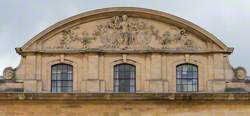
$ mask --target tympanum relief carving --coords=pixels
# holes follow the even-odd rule
[[[81,43],[83,49],[84,48],[88,48],[88,46],[91,42],[91,41],[95,40],[95,37],[90,35],[89,34],[87,31],[83,31],[81,32],[83,33],[79,34],[74,31],[80,28],[78,26],[70,29],[68,29],[63,31],[62,34],[62,39],[60,41],[60,47],[63,48],[70,48],[73,46],[70,46],[70,42],[71,43],[75,41],[77,41]]]
[[[171,48],[170,46],[174,44],[179,44],[177,43],[181,44],[181,47],[178,48],[191,48],[195,47],[193,45],[193,41],[191,40],[186,32],[186,30],[177,28],[178,27],[170,27],[170,29],[169,30],[164,32],[159,38],[160,42],[162,46],[162,48]]]
[[[103,49],[101,48],[126,49],[152,49],[156,48],[169,49],[179,49],[198,48],[192,38],[189,34],[185,29],[180,29],[175,26],[166,26],[166,29],[159,28],[153,24],[140,18],[128,17],[126,14],[121,16],[115,16],[101,23],[97,23],[96,26],[91,29],[85,29],[84,26],[75,26],[69,29],[62,31],[59,44],[57,48],[69,49],[74,47],[73,43],[76,42],[80,43],[82,48],[86,49],[91,48],[96,48]],[[89,46],[98,41],[100,43],[99,46]],[[47,47],[50,48],[56,48],[54,47]]]
[[[95,35],[100,38],[101,42],[103,43],[103,47],[106,48],[148,48],[151,41],[154,35],[155,36],[156,35],[158,31],[151,25],[148,25],[147,23],[137,20],[139,19],[133,18],[128,18],[127,15],[122,15],[124,16],[118,16],[112,17],[110,21],[105,24],[97,25],[97,30],[95,31]]]

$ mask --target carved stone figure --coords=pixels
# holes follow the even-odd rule
[[[186,39],[184,43],[185,48],[192,48],[193,47],[193,43],[192,40],[188,39]]]
[[[185,33],[186,35],[186,31],[184,29],[180,29],[176,27],[171,27],[169,30],[162,34],[162,36],[160,38],[160,42],[163,48],[168,48],[169,45],[175,43],[182,41],[183,36],[186,36]]]
[[[127,15],[124,15],[120,16],[116,16],[112,17],[110,21],[105,24],[99,25],[97,25],[97,30],[95,31],[95,35],[99,38],[100,38],[102,43],[104,44],[103,47],[110,48],[143,48],[147,47],[151,40],[155,30],[153,30],[152,25],[148,25],[145,23],[135,18],[128,18],[128,16]]]
[[[74,33],[70,30],[64,30],[62,33],[62,38],[60,42],[61,47],[64,48],[69,48],[69,45],[75,37],[75,33]]]
[[[132,44],[132,34],[129,30],[129,25],[127,21],[127,15],[123,15],[122,18],[122,23],[121,21],[120,26],[122,30],[121,35],[123,40],[123,44],[128,46],[128,45]]]
[[[246,70],[242,67],[239,67],[234,70],[236,78],[239,80],[244,80],[245,79],[247,74]]]
[[[8,80],[13,79],[15,74],[14,73],[14,69],[10,68],[12,67],[8,67],[6,68],[5,68],[3,73],[4,79]]]
[[[92,42],[90,41],[95,40],[95,37],[93,36],[91,36],[87,33],[89,32],[83,31],[81,35],[79,37],[79,34],[74,31],[80,28],[78,27],[73,27],[75,28],[64,30],[62,33],[62,38],[60,42],[61,49],[62,48],[71,48],[70,43],[75,42],[73,41],[78,41],[82,43],[82,48],[88,48],[88,45]]]
[[[88,46],[91,42],[91,41],[95,39],[95,38],[90,36],[88,33],[89,32],[84,31],[83,33],[82,31],[82,37],[78,38],[78,39],[82,44],[82,48],[88,48]]]

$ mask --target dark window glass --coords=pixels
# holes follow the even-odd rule
[[[181,64],[183,65],[178,65],[176,69],[176,91],[179,92],[197,92],[198,90],[198,67],[196,65],[190,64]]]
[[[136,91],[136,78],[135,73],[136,75],[136,70],[135,66],[128,64],[119,64],[114,67],[114,92],[130,92],[132,93]]]
[[[51,69],[51,91],[54,92],[72,92],[73,90],[73,67],[71,65],[65,64],[55,64],[57,65],[53,65]]]

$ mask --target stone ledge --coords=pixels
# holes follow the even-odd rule
[[[85,53],[175,53],[179,54],[186,53],[198,54],[203,53],[230,53],[230,51],[216,50],[197,49],[196,48],[188,49],[156,49],[158,48],[150,49],[114,49],[104,49],[94,48],[91,48],[87,49],[57,49],[39,50],[19,50],[16,52],[22,55],[30,53],[51,54],[57,54],[64,53],[68,54]]]
[[[0,101],[197,101],[201,102],[222,101],[236,101],[234,102],[241,101],[250,101],[250,93],[131,93],[133,94],[127,93],[0,93]]]

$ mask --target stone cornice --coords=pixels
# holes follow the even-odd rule
[[[20,101],[169,101],[169,102],[185,101],[212,102],[220,102],[218,101],[227,102],[242,102],[242,101],[246,102],[250,101],[250,93],[136,93],[132,94],[124,93],[0,93],[0,101],[2,102],[7,101],[5,102]]]
[[[25,56],[25,54],[34,53],[56,54],[59,53],[67,53],[71,54],[78,53],[171,53],[169,54],[175,53],[179,54],[184,53],[184,54],[188,53],[189,54],[206,53],[224,53],[228,54],[232,53],[233,49],[229,49],[228,51],[218,50],[208,50],[190,49],[124,49],[126,50],[118,49],[69,49],[61,50],[63,49],[45,50],[26,50],[24,51],[20,48],[16,48],[16,52],[20,54],[21,55]]]

